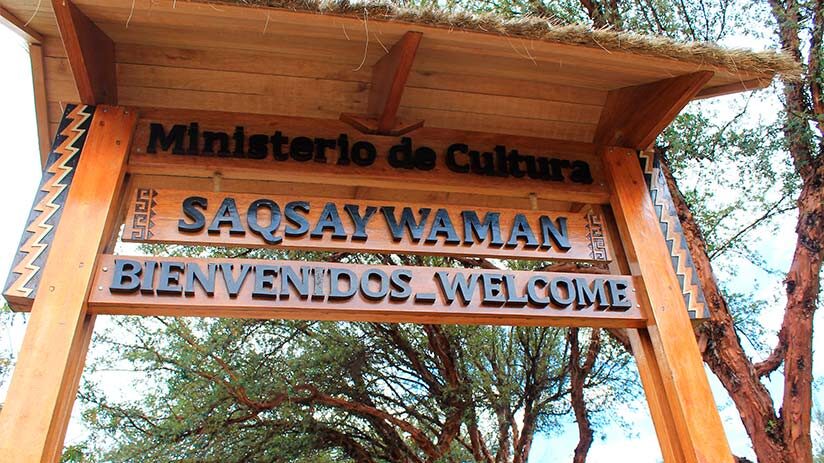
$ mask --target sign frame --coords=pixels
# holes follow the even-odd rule
[[[56,230],[40,283],[41,288],[32,308],[32,314],[0,422],[0,455],[14,455],[17,462],[57,461],[96,317],[95,299],[89,296],[104,285],[93,286],[96,273],[114,243],[116,229],[123,219],[122,204],[127,170],[134,174],[156,174],[185,165],[183,156],[170,166],[138,156],[127,164],[138,119],[134,109],[112,106],[98,106],[95,111],[81,161],[64,207],[62,225]],[[613,236],[615,259],[609,264],[610,274],[631,276],[644,321],[623,322],[612,327],[624,327],[631,344],[666,461],[710,461],[698,454],[721,456],[711,461],[723,461],[729,453],[716,409],[695,404],[714,404],[679,286],[635,150],[600,143],[594,156],[602,163],[607,186],[595,185],[600,192],[586,197],[586,201],[605,205],[607,235]],[[254,172],[254,167],[223,166],[218,158],[194,162],[176,174],[215,179],[215,171],[228,177],[295,181],[293,173]],[[549,199],[576,199],[577,190],[549,192]],[[478,185],[444,185],[449,192],[477,192]],[[405,183],[400,188],[434,188],[438,183],[430,181]],[[387,186],[387,179],[366,175],[366,186]],[[528,197],[531,186],[502,192],[513,197]],[[311,178],[304,176],[298,179],[320,184],[332,177],[322,175]],[[334,184],[343,185],[353,180],[339,175]],[[38,401],[26,400],[34,394]]]

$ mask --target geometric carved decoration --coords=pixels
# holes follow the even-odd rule
[[[136,192],[131,237],[132,240],[147,240],[153,237],[151,230],[154,225],[153,219],[156,214],[153,210],[157,204],[155,200],[157,195],[157,191],[153,189],[139,188]]]
[[[587,237],[590,243],[589,245],[591,258],[595,260],[600,260],[604,261],[608,260],[605,237],[603,229],[603,224],[601,216],[591,211],[587,215],[588,222],[587,227]]]
[[[707,319],[711,316],[706,306],[706,302],[683,231],[675,206],[664,175],[659,166],[659,160],[653,151],[639,151],[638,155],[660,226],[670,253],[672,264],[680,284],[682,293],[691,319]]]
[[[49,251],[49,247],[62,214],[62,210],[83,148],[94,111],[94,106],[68,104],[58,127],[57,133],[47,160],[32,208],[4,288],[4,297],[15,311],[26,311],[30,309],[37,292],[40,279]]]

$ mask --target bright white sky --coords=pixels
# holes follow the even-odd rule
[[[6,109],[0,117],[0,138],[3,142],[4,152],[0,153],[0,198],[4,198],[0,209],[3,222],[0,228],[0,280],[4,281],[20,238],[40,177],[40,168],[28,52],[24,43],[4,27],[0,27],[0,62],[6,63],[6,70],[0,76],[0,101]],[[614,410],[614,415],[631,424],[628,430],[614,423],[599,429],[588,460],[593,463],[606,463],[630,461],[641,463],[654,463],[662,460],[644,398]],[[570,461],[577,439],[577,433],[574,423],[569,421],[558,435],[540,436],[536,439],[530,461]],[[708,371],[734,453],[754,459],[748,440],[734,407],[717,380]],[[771,232],[765,229],[758,238],[769,244],[764,249],[765,258],[772,267],[784,270],[788,268],[794,246],[794,217],[784,217],[776,236],[792,238],[765,240]],[[750,289],[755,281],[758,285],[760,296],[768,300],[784,293],[779,279],[743,262],[742,270],[732,286]],[[12,327],[0,326],[0,350],[18,352],[25,327],[25,315],[15,315]],[[781,323],[783,300],[779,297],[775,304],[764,311],[760,322],[771,332],[777,331]],[[68,433],[67,443],[78,442],[86,433],[76,411]],[[776,107],[764,103],[756,112],[773,117],[781,110]],[[781,377],[776,373],[774,382],[768,386],[776,398],[781,396]],[[121,381],[112,378],[110,390],[123,391],[129,389]],[[814,367],[816,378],[822,375],[822,364],[816,360]],[[746,39],[730,45],[754,46],[750,37]],[[0,403],[4,400],[7,385],[0,385]],[[815,340],[816,351],[824,351],[820,337]],[[102,316],[97,326],[108,325]]]

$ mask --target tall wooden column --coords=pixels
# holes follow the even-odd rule
[[[669,259],[669,254],[634,150],[624,148],[606,147],[602,152],[607,177],[611,185],[611,202],[631,272],[642,277],[648,300],[647,308],[650,325],[646,330],[630,330],[630,337],[656,429],[667,462],[708,463],[732,462],[733,459],[707,378],[677,278]]]
[[[86,313],[86,302],[97,257],[111,237],[124,178],[127,155],[136,121],[135,113],[124,108],[99,106],[94,115],[82,157],[79,162],[60,223],[56,231],[21,349],[0,419],[0,461],[18,463],[59,462],[66,429],[95,319]]]

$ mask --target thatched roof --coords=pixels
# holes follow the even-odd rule
[[[775,73],[786,79],[798,78],[802,69],[787,53],[772,51],[755,52],[750,50],[725,48],[713,43],[699,42],[684,43],[668,38],[607,29],[593,29],[589,26],[577,24],[560,24],[550,19],[538,17],[505,18],[491,14],[474,14],[466,12],[449,12],[434,8],[423,9],[402,7],[385,2],[373,1],[354,3],[344,0],[224,0],[194,0],[210,3],[238,4],[361,18],[404,23],[486,33],[572,45],[580,45],[612,51],[626,52],[718,67],[734,72]]]

